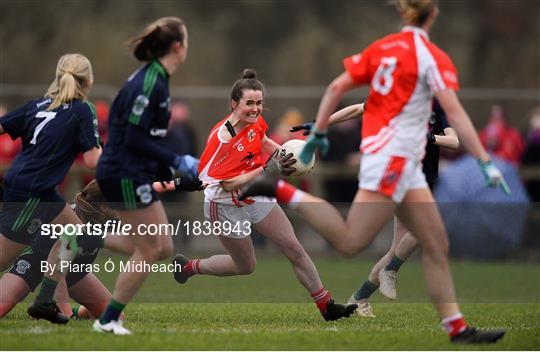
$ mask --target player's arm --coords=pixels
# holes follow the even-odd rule
[[[204,184],[197,178],[189,177],[181,176],[183,177],[178,177],[173,180],[169,181],[161,181],[153,182],[152,187],[156,192],[161,193],[169,192],[174,191],[189,191],[189,192],[202,190],[207,186]]]
[[[348,106],[336,112],[330,116],[328,121],[329,125],[333,125],[355,118],[361,118],[364,112],[365,108],[365,103],[360,103],[362,104],[357,104]]]
[[[258,176],[264,171],[264,167],[260,167],[256,169],[238,176],[234,177],[230,179],[221,181],[220,184],[224,191],[229,192],[239,189],[246,184]]]
[[[330,117],[335,110],[343,95],[349,90],[353,88],[355,84],[348,72],[344,72],[333,80],[327,88],[321,101],[316,118],[315,127],[317,131],[326,131],[328,127]]]
[[[89,169],[94,170],[96,169],[97,165],[98,162],[101,155],[102,151],[101,147],[95,147],[83,153],[83,159],[84,163]]]
[[[281,145],[271,139],[267,136],[265,135],[262,141],[262,146],[261,150],[262,154],[271,154],[277,149],[281,148]]]
[[[469,153],[482,162],[486,162],[490,160],[490,157],[482,145],[469,116],[459,101],[457,96],[454,90],[448,89],[446,90],[437,92],[435,95],[444,111],[445,112],[450,124],[455,130],[460,140],[464,147]]]
[[[457,150],[459,147],[459,140],[456,132],[452,127],[448,127],[444,129],[444,135],[434,135],[435,145],[446,148],[454,150]]]
[[[435,95],[447,116],[450,123],[455,129],[466,150],[478,160],[480,168],[485,178],[486,184],[492,187],[497,186],[501,187],[506,194],[510,194],[511,192],[500,170],[492,163],[489,155],[482,145],[470,118],[460,103],[454,90],[449,89],[437,92]]]
[[[5,131],[1,124],[0,125],[0,135],[4,134],[5,132]]]
[[[360,103],[362,104],[357,104],[346,107],[338,111],[331,115],[328,121],[329,125],[333,125],[355,118],[362,118],[365,108],[365,103]],[[310,122],[299,125],[292,126],[289,132],[294,132],[304,130],[304,135],[308,135],[311,131],[311,130],[315,122]]]

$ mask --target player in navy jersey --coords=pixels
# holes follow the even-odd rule
[[[29,247],[23,251],[8,270],[0,279],[0,319],[6,315],[33,290],[39,285],[44,275],[40,263],[46,259],[54,241],[49,241],[43,236],[38,236]],[[105,309],[111,297],[111,293],[107,289],[93,273],[83,270],[77,270],[67,273],[66,280],[67,292],[57,289],[54,295],[63,314],[72,318],[83,318],[99,317]],[[96,181],[92,180],[81,192],[76,195],[72,207],[82,222],[92,224],[104,224],[108,221],[117,220],[117,213],[109,208],[103,195]],[[100,236],[88,236],[88,241],[99,242],[94,245],[92,250],[77,256],[73,263],[73,267],[83,267],[87,268],[93,264],[100,248],[105,248],[126,255],[132,255],[134,247],[124,236],[113,233],[107,233],[106,237]],[[157,192],[179,191],[193,190],[198,188],[185,180],[178,178],[170,182],[154,182],[152,186]],[[70,297],[82,305],[78,308],[72,309],[69,303]]]
[[[46,236],[38,236],[31,245],[24,250],[5,274],[0,278],[0,318],[4,317],[21,301],[41,283],[44,274],[40,267],[41,261],[45,261],[54,241],[46,240]],[[64,315],[80,318],[98,316],[104,311],[112,295],[95,275],[84,270],[68,273],[66,277],[66,285],[69,292],[69,296],[82,305],[80,309],[71,309],[66,293],[59,289],[55,294],[59,307]],[[75,201],[71,206],[83,223],[101,223],[114,218],[115,214],[104,206],[104,199],[94,179],[75,197]],[[121,236],[108,236],[104,239],[107,249],[121,250],[128,255],[132,250],[125,241],[119,241]],[[92,264],[98,253],[94,251],[85,255],[78,256],[72,265],[77,266],[87,266]]]
[[[83,159],[86,165],[92,169],[96,167],[101,151],[97,129],[97,120],[94,106],[86,100],[93,83],[92,67],[88,59],[80,54],[66,54],[59,59],[54,80],[43,98],[33,100],[0,118],[0,134],[8,133],[12,139],[21,138],[23,147],[6,173],[4,181],[3,207],[0,213],[0,270],[5,268],[12,261],[34,240],[42,223],[69,224],[81,223],[74,211],[56,191],[55,187],[62,181],[79,153],[83,153]],[[48,278],[50,285],[45,285],[38,296],[40,315],[58,323],[65,323],[67,318],[59,313],[58,308],[52,299],[47,299],[50,289],[57,286],[53,278]],[[55,255],[60,245],[54,245],[50,255]]]
[[[168,220],[163,206],[151,185],[154,180],[163,178],[162,171],[171,168],[195,178],[197,177],[198,160],[189,155],[181,156],[159,146],[155,141],[166,136],[170,113],[169,78],[186,59],[188,48],[188,31],[183,21],[175,17],[166,17],[158,20],[151,24],[138,36],[131,41],[135,58],[146,63],[131,75],[118,94],[111,107],[109,118],[109,134],[107,144],[97,170],[97,178],[100,188],[111,207],[117,209],[120,219],[126,224],[131,224],[135,232],[140,224],[168,224]],[[123,335],[132,333],[119,323],[118,318],[125,306],[135,295],[147,276],[148,272],[122,272],[118,277],[111,301],[100,319],[95,321],[93,328],[97,331]],[[170,236],[141,236],[137,235],[129,237],[135,249],[129,260],[131,263],[152,264],[157,260],[169,257],[173,250],[173,242]]]

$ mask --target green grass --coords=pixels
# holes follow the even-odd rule
[[[134,332],[134,336],[118,337],[90,332],[91,321],[72,321],[66,326],[58,327],[43,321],[30,321],[25,314],[26,304],[20,305],[4,319],[0,321],[0,350],[69,350],[199,350],[203,349],[220,350],[389,350],[493,349],[508,350],[536,350],[540,348],[540,270],[539,266],[511,263],[485,263],[453,262],[452,266],[459,297],[463,313],[471,324],[483,328],[506,327],[508,335],[495,346],[451,346],[439,325],[437,315],[427,300],[419,263],[413,262],[407,263],[400,272],[397,303],[388,303],[376,293],[373,298],[376,319],[365,320],[356,317],[336,322],[324,322],[306,292],[295,280],[288,263],[282,259],[261,258],[254,274],[249,277],[217,278],[202,276],[190,279],[188,284],[181,286],[172,281],[168,274],[152,274],[137,298],[137,302],[128,305],[126,326]],[[347,260],[336,258],[316,260],[322,279],[338,301],[346,300],[356,286],[364,280],[372,262],[364,260]],[[98,273],[110,288],[116,275]]]

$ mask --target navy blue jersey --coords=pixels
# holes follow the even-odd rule
[[[170,115],[170,99],[168,83],[169,77],[167,71],[158,61],[154,60],[139,69],[129,77],[112,104],[109,115],[109,132],[108,139],[98,165],[97,179],[111,179],[128,178],[141,181],[155,180],[160,164],[156,157],[142,154],[130,146],[126,137],[128,130],[134,126],[144,132],[143,136],[148,137],[149,141],[153,143],[166,136]]]
[[[429,143],[426,146],[426,152],[423,161],[423,171],[426,177],[426,180],[433,182],[437,179],[438,175],[439,151],[439,146]],[[429,131],[434,133],[436,135],[444,135],[444,129],[450,127],[447,121],[446,115],[436,100],[435,99],[433,106],[433,111],[429,120]]]
[[[99,146],[99,139],[95,109],[91,103],[79,100],[64,104],[52,111],[45,111],[51,102],[51,98],[42,98],[30,101],[30,102],[0,118],[0,124],[12,139],[21,138],[22,142],[22,150],[15,158],[5,176],[5,184],[11,188],[31,194],[39,193],[52,190],[62,181],[78,155]]]

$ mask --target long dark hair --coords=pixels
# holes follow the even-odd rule
[[[157,59],[162,57],[168,53],[173,42],[178,41],[183,45],[184,45],[186,27],[183,21],[177,17],[165,17],[157,20],[149,25],[137,36],[129,40],[128,42],[133,51],[134,56],[140,61],[149,61],[153,59]]]

